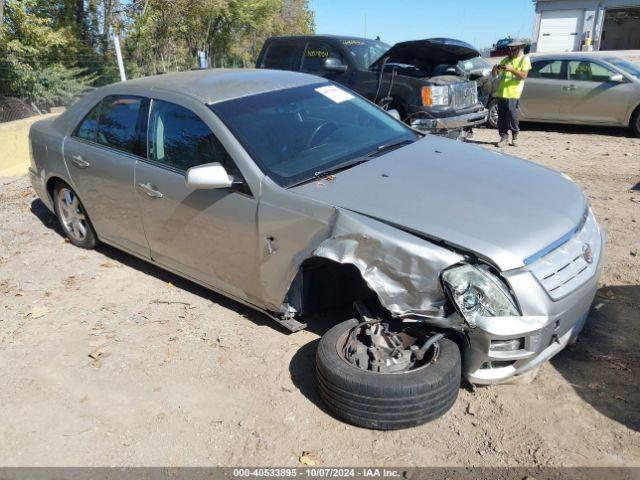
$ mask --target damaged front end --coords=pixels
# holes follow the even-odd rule
[[[398,43],[390,48],[382,57],[372,64],[371,69],[380,72],[393,72],[401,76],[415,79],[413,87],[417,94],[414,100],[404,105],[407,123],[419,130],[447,135],[452,138],[464,136],[463,132],[486,121],[487,111],[478,100],[477,83],[468,77],[467,73],[459,66],[459,62],[479,56],[478,50],[466,43],[458,40],[445,38],[435,38]],[[394,100],[390,95],[386,103],[394,104]]]

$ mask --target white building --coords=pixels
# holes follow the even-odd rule
[[[543,52],[554,52],[575,51],[588,49],[599,50],[627,50],[640,49],[640,0],[534,0],[536,15],[532,43],[532,51]]]

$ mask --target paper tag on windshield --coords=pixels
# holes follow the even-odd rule
[[[323,95],[331,100],[336,103],[341,103],[345,101],[353,99],[354,97],[353,95],[333,85],[316,88],[315,90],[319,93]]]

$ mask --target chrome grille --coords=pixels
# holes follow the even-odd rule
[[[452,103],[452,107],[457,108],[455,109],[470,107],[477,103],[477,82],[465,82],[451,85]]]
[[[599,228],[591,211],[580,230],[567,241],[555,249],[530,264],[528,268],[544,288],[553,300],[559,299],[569,294],[589,280],[595,273],[599,262],[602,248],[602,239]],[[587,261],[588,256],[585,252],[587,244],[591,252],[591,262]]]

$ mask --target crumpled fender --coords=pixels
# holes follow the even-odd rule
[[[440,284],[440,272],[447,267],[460,262],[463,258],[459,254],[374,219],[338,207],[331,235],[321,243],[313,252],[313,256],[325,258],[344,264],[352,264],[359,270],[366,283],[377,295],[382,305],[394,315],[418,314],[428,316],[437,316],[445,302],[445,295]]]

